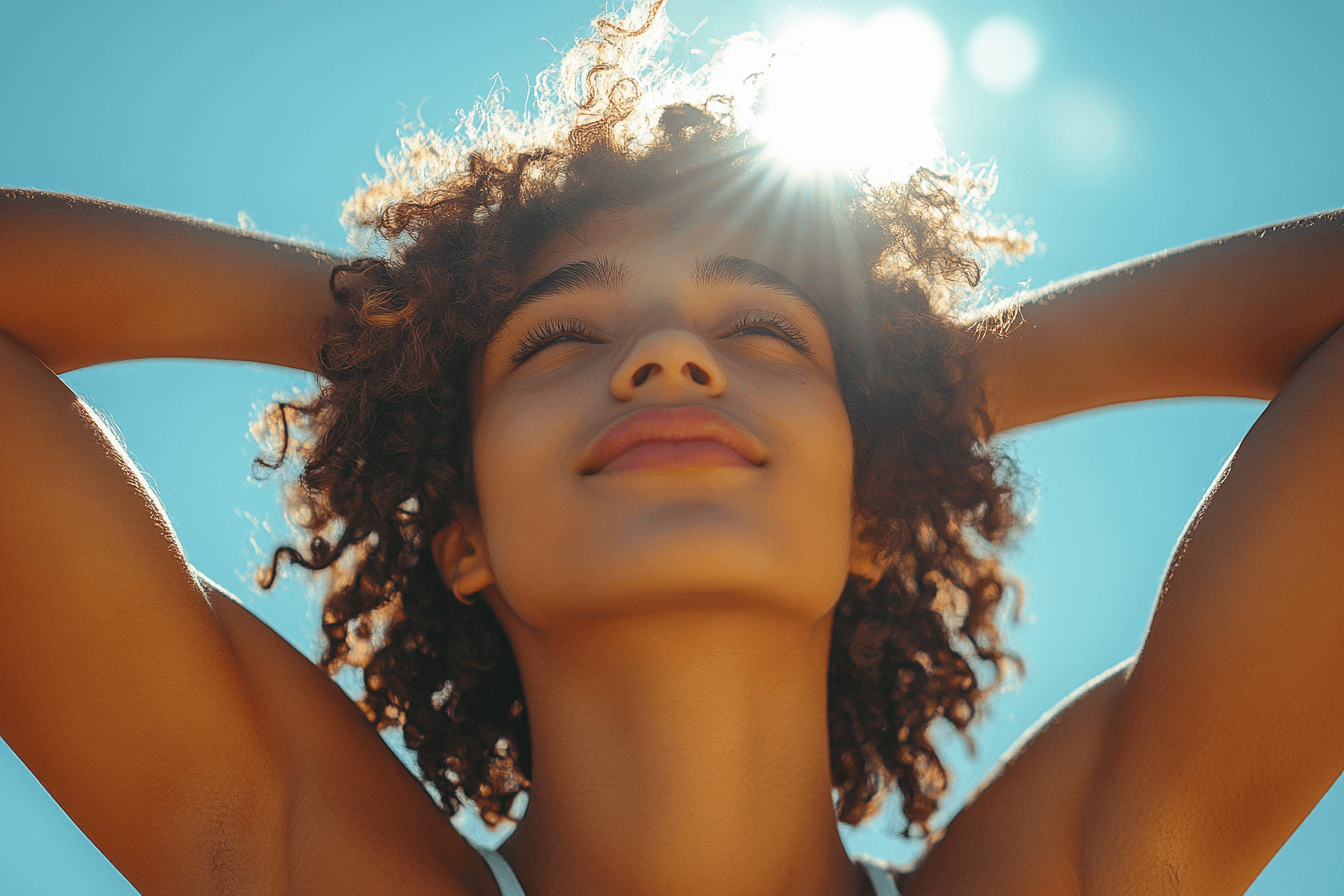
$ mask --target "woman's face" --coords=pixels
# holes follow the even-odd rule
[[[575,232],[550,241],[531,266],[524,299],[485,352],[474,399],[474,465],[484,557],[501,599],[523,624],[539,628],[597,616],[698,607],[753,606],[816,620],[831,609],[843,588],[851,563],[853,448],[827,330],[813,306],[780,273],[788,263],[763,257],[747,233],[732,239],[709,238],[711,223],[673,228],[651,210],[604,211]]]

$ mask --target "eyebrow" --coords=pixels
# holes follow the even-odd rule
[[[734,256],[720,255],[710,259],[698,261],[693,272],[693,282],[698,286],[733,286],[764,287],[790,296],[806,304],[813,310],[817,310],[816,302],[802,289],[782,274],[767,266],[751,260]]]
[[[614,290],[623,287],[628,281],[628,271],[624,266],[606,257],[600,257],[594,260],[581,260],[564,265],[535,281],[520,292],[513,304],[512,314],[527,305],[544,298],[575,292],[588,288]]]
[[[604,256],[591,260],[581,260],[564,265],[533,282],[519,293],[513,304],[512,313],[527,305],[545,298],[571,293],[590,288],[616,290],[628,284],[628,272],[624,265]],[[697,260],[692,273],[692,281],[698,286],[741,286],[766,288],[785,294],[802,302],[815,312],[819,311],[815,302],[807,293],[781,273],[758,262],[735,256],[719,255],[712,258]]]

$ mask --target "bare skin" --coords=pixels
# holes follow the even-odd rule
[[[440,569],[464,593],[480,592],[505,622],[523,670],[537,750],[533,805],[505,851],[529,893],[868,893],[842,852],[830,808],[824,727],[828,578],[842,577],[857,555],[843,518],[802,519],[791,456],[839,474],[847,439],[833,431],[834,369],[763,332],[722,329],[736,299],[693,282],[694,261],[722,251],[633,220],[553,248],[540,267],[601,255],[627,265],[624,288],[558,297],[553,313],[618,308],[602,345],[564,340],[515,365],[505,333],[483,367],[476,437],[500,465],[481,471],[482,525],[440,538]],[[290,646],[188,566],[154,499],[120,451],[51,371],[123,358],[191,355],[307,366],[332,260],[191,222],[81,201],[8,192],[0,205],[0,246],[7,274],[0,323],[0,425],[18,437],[0,440],[5,613],[25,636],[0,651],[0,731],[48,789],[141,892],[495,894],[488,871],[341,692]],[[1344,713],[1322,712],[1344,698],[1329,661],[1344,638],[1340,444],[1344,444],[1344,219],[1338,213],[1200,248],[1034,296],[1019,312],[1026,323],[981,349],[993,410],[1003,429],[1114,402],[1193,393],[1273,397],[1186,535],[1139,657],[1078,694],[1011,755],[902,886],[902,893],[1149,893],[1178,880],[1184,893],[1243,890],[1344,768]],[[574,488],[603,487],[591,525],[647,526],[628,541],[568,542],[572,587],[546,590],[528,553],[510,475],[557,483],[604,425],[637,403],[702,404],[716,400],[781,462],[751,470],[585,476]],[[687,578],[634,593],[621,557],[636,549],[655,562],[707,528],[727,543],[724,582]],[[815,523],[830,534],[798,565],[814,578],[780,598],[779,583],[731,567],[747,548],[766,566]],[[510,426],[529,406],[557,408],[545,453],[533,456]],[[540,499],[574,515],[594,496],[557,484]],[[805,429],[779,410],[784,380],[814,416]],[[668,528],[646,511],[711,493]],[[750,295],[750,306],[805,317],[778,295]],[[116,669],[116,699],[87,685]],[[847,505],[847,490],[829,487],[826,500]]]
[[[463,592],[485,591],[514,645],[526,687],[535,747],[529,811],[504,849],[528,892],[695,892],[711,879],[725,892],[843,893],[855,886],[831,810],[825,709],[830,611],[850,569],[852,516],[852,446],[824,326],[806,302],[775,290],[699,280],[696,265],[710,254],[748,252],[746,240],[716,242],[709,253],[703,230],[670,230],[656,214],[638,211],[602,216],[577,239],[559,239],[532,268],[537,277],[566,263],[600,257],[626,270],[623,287],[576,290],[540,299],[516,313],[487,353],[475,405],[475,455],[483,525],[467,562],[444,562]],[[763,450],[761,466],[611,471],[582,475],[588,446],[609,424],[646,407],[704,405],[716,407],[750,432]],[[551,343],[520,363],[512,360],[529,331],[548,320],[591,322],[593,332]],[[774,327],[794,329],[808,341],[804,352]],[[772,817],[768,839],[752,830]]]

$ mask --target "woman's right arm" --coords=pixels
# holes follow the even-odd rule
[[[0,614],[6,629],[0,652],[0,734],[93,842],[145,895],[195,892],[278,893],[486,891],[484,866],[339,688],[286,642],[190,568],[159,502],[108,427],[53,372],[101,362],[151,356],[230,358],[310,368],[319,323],[331,301],[326,286],[333,258],[190,220],[72,197],[0,192],[0,444]],[[395,843],[401,863],[387,863],[385,843]]]
[[[75,196],[3,188],[0,192],[0,253],[4,274],[0,289],[0,327],[58,373],[103,362],[150,357],[188,357],[253,361],[313,370],[318,326],[333,303],[327,287],[331,269],[339,260],[320,252],[188,218]]]
[[[207,595],[184,556],[158,501],[108,427],[52,373],[122,359],[183,356],[247,360],[310,368],[317,326],[330,301],[325,284],[333,259],[194,220],[77,197],[5,189],[0,196],[0,491],[0,610],[9,633],[0,655],[0,733],[80,827],[142,892],[282,891],[286,850],[277,840],[293,794],[285,752],[245,645],[235,642],[228,598]]]

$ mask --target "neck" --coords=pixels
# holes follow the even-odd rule
[[[669,894],[680,893],[810,895],[863,892],[840,842],[831,803],[826,696],[830,617],[808,621],[746,610],[698,611],[585,621],[563,631],[538,632],[507,621],[525,684],[533,748],[532,781],[525,816],[503,850],[530,896],[567,893]]]

